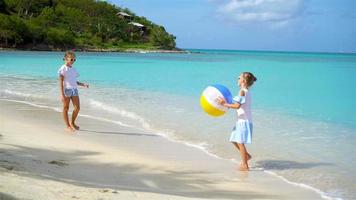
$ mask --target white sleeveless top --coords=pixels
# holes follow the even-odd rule
[[[245,96],[237,96],[233,98],[234,101],[241,104],[241,106],[240,108],[236,110],[237,114],[237,121],[247,121],[251,123],[252,123],[251,105],[251,96],[248,89],[241,89],[245,92]]]

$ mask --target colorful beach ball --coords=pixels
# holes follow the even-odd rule
[[[200,99],[200,104],[203,110],[208,114],[214,116],[220,116],[224,114],[228,109],[225,107],[217,103],[216,98],[220,97],[224,98],[227,103],[232,103],[232,97],[231,93],[228,88],[222,85],[218,84],[213,84],[215,85],[208,86],[203,92]]]

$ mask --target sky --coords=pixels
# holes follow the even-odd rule
[[[167,31],[177,37],[176,42],[178,48],[193,49],[220,49],[243,50],[278,51],[334,52],[342,53],[347,52],[356,53],[356,0],[108,0],[108,2],[129,9],[139,16],[143,16],[157,24],[164,26]]]

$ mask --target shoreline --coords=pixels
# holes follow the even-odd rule
[[[144,49],[136,48],[138,49],[133,48],[121,49],[108,49],[94,48],[88,49],[72,48],[68,48],[68,50],[74,50],[77,52],[109,52],[128,53],[175,53],[184,54],[191,53],[190,51],[181,49],[170,50],[156,49]],[[41,49],[21,48],[4,48],[0,47],[0,52],[3,51],[32,51],[37,52],[35,51],[42,52],[63,52],[67,50],[63,49],[53,49],[49,48]]]
[[[156,53],[189,54],[200,54],[206,51],[224,51],[233,52],[250,53],[254,53],[285,54],[305,54],[316,55],[314,54],[323,55],[330,55],[351,56],[355,56],[356,52],[322,52],[314,51],[316,52],[306,51],[284,51],[262,50],[243,50],[221,49],[193,49],[189,48],[185,49],[167,50],[159,49],[142,49],[138,48],[136,49],[132,48],[122,49],[102,49],[98,48],[88,49],[84,49],[68,48],[68,50],[73,49],[78,52],[94,52],[103,53],[107,52],[128,53]],[[45,52],[63,52],[67,50],[61,49],[40,49],[18,48],[6,48],[0,47],[0,51],[22,51]]]
[[[299,187],[290,185],[262,171],[252,171],[245,173],[234,171],[234,163],[214,158],[195,148],[175,142],[170,141],[156,134],[141,132],[137,130],[81,117],[79,121],[85,129],[74,135],[66,134],[63,129],[60,116],[55,112],[45,108],[39,108],[21,103],[10,102],[0,100],[0,108],[5,111],[0,114],[3,122],[0,126],[1,135],[0,139],[2,148],[6,153],[11,145],[19,147],[24,152],[36,150],[30,154],[40,159],[34,161],[18,156],[19,151],[14,151],[13,155],[5,157],[0,153],[1,158],[0,167],[0,175],[4,181],[10,179],[15,182],[13,186],[18,186],[17,179],[24,179],[23,170],[40,180],[37,184],[42,184],[44,176],[39,178],[37,173],[44,173],[33,169],[35,165],[43,170],[50,170],[43,166],[43,157],[47,157],[48,152],[42,153],[42,149],[48,150],[48,145],[57,150],[68,152],[73,148],[80,152],[84,152],[85,148],[78,148],[83,145],[106,156],[94,156],[101,162],[110,164],[103,176],[112,180],[109,181],[99,175],[82,173],[76,167],[66,172],[72,174],[71,179],[81,185],[89,179],[92,184],[91,188],[99,188],[101,182],[111,191],[125,192],[133,190],[147,197],[154,193],[158,199],[167,199],[167,195],[173,195],[174,199],[197,198],[205,198],[207,193],[216,198],[240,198],[253,199],[257,198],[274,199],[278,196],[284,199],[302,198],[323,199],[316,192]],[[95,172],[106,165],[100,167],[94,166],[89,167],[80,162],[74,161],[72,157],[77,157],[72,153],[68,153],[61,159],[54,160],[59,165],[64,164],[58,168],[69,168],[73,165],[80,165],[88,171]],[[145,191],[140,190],[137,184],[130,184],[130,178],[141,179],[140,172],[148,167],[159,173],[152,177],[148,171],[142,176],[151,178],[145,185]],[[111,168],[116,168],[115,162],[138,166],[147,166],[129,173],[118,174]],[[53,178],[54,183],[66,188],[71,183],[62,180],[64,175],[66,180],[69,175],[63,172],[62,176],[56,177],[57,173],[46,175]],[[198,195],[188,195],[186,190],[198,192],[203,188],[205,192]],[[30,141],[26,141],[30,135],[23,133],[23,130],[27,130],[33,134]],[[17,122],[16,130],[12,130],[7,126]],[[114,174],[121,178],[125,176],[125,181],[115,180]],[[53,139],[63,141],[63,144],[53,144]],[[160,175],[167,173],[167,171],[173,172],[169,177]],[[130,185],[130,189],[116,186],[120,185]],[[101,194],[98,189],[89,192],[96,194]],[[32,128],[21,129],[20,126],[27,126]],[[87,186],[81,186],[82,190],[88,190]],[[67,143],[75,145],[68,149]],[[182,180],[189,180],[192,182],[188,184]],[[7,195],[13,189],[8,188]],[[5,191],[0,186],[0,193]],[[42,133],[35,133],[39,130],[43,130]],[[27,118],[35,115],[35,119]],[[42,140],[39,144],[35,139]],[[263,196],[256,196],[252,194],[258,194]],[[187,175],[183,177],[179,177],[183,174]],[[191,188],[187,186],[195,185]],[[23,190],[27,190],[24,185]],[[162,181],[166,183],[161,185]],[[47,163],[51,162],[47,159]],[[97,179],[101,181],[93,181]]]

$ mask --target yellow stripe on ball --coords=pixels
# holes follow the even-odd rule
[[[222,111],[214,107],[207,101],[203,95],[201,95],[200,102],[201,106],[205,112],[213,116],[220,116],[224,114],[225,112]]]

